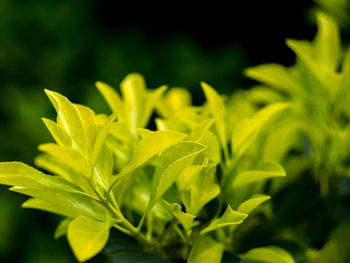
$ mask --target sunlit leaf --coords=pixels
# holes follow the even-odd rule
[[[43,144],[39,145],[38,149],[56,158],[76,172],[80,173],[89,178],[91,174],[91,171],[89,163],[86,157],[81,154],[80,152],[68,147],[62,147],[52,143],[46,143],[48,144]]]
[[[263,125],[266,121],[266,119],[244,119],[237,124],[234,130],[232,138],[232,151],[237,159],[238,158],[239,158],[253,142],[254,141]]]
[[[225,121],[226,113],[226,109],[224,103],[222,99],[219,95],[212,87],[207,84],[203,82],[201,84],[207,100],[212,114],[216,121],[215,124],[216,129],[221,145],[225,148],[227,143],[226,128],[226,119]]]
[[[72,220],[71,218],[64,218],[58,225],[56,228],[54,235],[54,238],[57,239],[67,234],[69,224],[73,221]]]
[[[189,106],[191,105],[191,95],[188,91],[188,90],[181,88],[171,88],[166,94],[157,106],[157,111],[161,116],[166,117],[170,116],[173,113],[179,110]]]
[[[93,257],[101,251],[107,243],[109,235],[109,230],[111,226],[109,222],[103,222],[97,221],[81,216],[74,219],[69,225],[67,235],[69,243],[77,259],[81,262],[85,261]]]
[[[278,64],[265,64],[249,68],[244,71],[245,75],[251,78],[261,82],[269,86],[287,93],[288,94],[293,94],[296,92],[303,94],[304,92],[300,88],[298,81],[290,74],[286,68]]]
[[[216,197],[220,192],[220,187],[216,184],[215,179],[215,167],[209,167],[204,169],[201,173],[195,175],[188,190],[183,192],[181,196],[183,202],[186,208],[187,213],[189,213],[193,215],[197,215],[203,206]]]
[[[38,204],[38,201],[33,205],[33,201],[32,203],[26,205],[26,207],[39,208],[34,206],[45,206],[47,211],[51,211],[50,210],[59,212],[64,215],[73,218],[82,215],[98,220],[104,220],[110,216],[110,215],[107,209],[99,203],[94,200],[90,197],[82,193],[78,193],[60,190],[59,189],[41,188],[35,188],[19,187],[15,186],[9,190],[28,195],[46,202],[47,204]]]
[[[75,107],[68,99],[61,95],[53,91],[45,90],[46,93],[56,110],[57,114],[57,123],[72,137],[73,147],[82,151],[85,152],[87,151],[87,142],[82,124],[78,113]]]
[[[339,64],[341,52],[341,47],[339,35],[339,29],[335,21],[330,17],[319,11],[317,14],[318,32],[314,42],[315,47],[314,48],[315,56],[317,56],[317,63],[322,64],[326,70],[332,71],[336,71]]]
[[[140,140],[137,145],[134,153],[131,160],[125,168],[121,172],[118,176],[118,179],[126,175],[142,165],[150,159],[164,150],[171,145],[175,143],[184,139],[187,135],[180,133],[176,132],[164,131],[157,131]]]
[[[123,108],[121,99],[119,95],[112,87],[105,83],[98,81],[95,84],[100,93],[101,93],[112,111],[113,112],[115,113],[123,111]]]
[[[0,183],[2,184],[18,186],[23,187],[45,187],[79,193],[79,188],[67,181],[62,178],[55,176],[47,175],[29,166],[19,162],[4,162],[0,164]]]
[[[232,225],[241,224],[245,219],[248,215],[248,214],[243,213],[235,211],[234,211],[229,205],[226,210],[222,216],[221,217],[214,220],[210,223],[208,227],[204,228],[201,232],[201,234],[205,234],[206,233],[223,227]]]
[[[176,219],[180,222],[186,231],[188,231],[191,229],[195,216],[184,212],[181,209],[181,205],[180,205],[176,203],[172,203],[170,204],[164,201],[163,201]]]
[[[193,246],[188,259],[188,263],[220,263],[224,249],[224,245],[221,243],[216,241],[210,237],[206,235],[203,235],[197,240]]]
[[[45,118],[42,118],[43,121],[49,131],[58,145],[64,146],[71,147],[72,143],[70,136],[56,123],[55,122]]]
[[[281,177],[286,176],[286,173],[282,166],[277,163],[277,162],[270,160],[262,162],[258,165],[257,170],[245,171],[238,174],[235,178],[233,183],[233,187],[241,187],[246,185],[252,183],[271,178],[277,177]]]
[[[124,103],[124,110],[127,116],[127,121],[132,131],[136,133],[136,128],[140,128],[145,127],[148,121],[155,106],[163,93],[166,89],[166,87],[161,87],[157,90],[151,91],[146,90],[146,86],[144,78],[140,74],[132,73],[127,76],[121,83],[121,91],[123,95]]]
[[[75,104],[74,106],[76,109],[80,118],[80,119],[89,148],[89,150],[93,148],[94,143],[96,139],[97,133],[98,132],[97,127],[95,120],[95,115],[94,111],[87,107],[82,105],[79,105]],[[83,136],[83,135],[84,134],[80,135]]]
[[[22,204],[23,209],[24,208],[28,208],[37,209],[45,211],[63,216],[69,217],[78,213],[72,212],[71,212],[69,208],[64,207],[47,202],[40,199],[35,198],[31,198],[27,200]]]
[[[77,186],[78,186],[87,193],[94,195],[92,194],[94,194],[90,184],[88,180],[84,175],[80,173],[75,171],[65,164],[53,156],[45,153],[39,155],[35,158],[35,162],[36,166],[42,168],[51,173],[55,175],[57,175],[73,183]]]
[[[191,183],[191,180],[199,173],[203,170],[203,168],[207,166],[208,164],[208,159],[205,158],[205,159],[203,163],[204,164],[198,165],[195,164],[187,166],[178,177],[176,181],[177,186],[180,192],[185,190],[190,187]]]
[[[258,119],[270,119],[280,114],[286,109],[289,107],[290,107],[290,103],[273,103],[263,108],[259,111],[257,113],[254,117]]]
[[[193,142],[180,142],[166,149],[161,155],[153,177],[151,197],[150,206],[154,205],[170,187],[175,181],[185,168],[192,164],[194,160],[201,152],[205,150],[206,146]]]
[[[242,255],[241,256],[242,259],[255,261],[263,263],[293,263],[295,262],[293,258],[290,254],[290,253],[283,249],[278,247],[270,246],[271,247],[267,247],[255,248]]]
[[[240,204],[238,208],[237,207],[237,211],[243,213],[248,214],[257,207],[264,202],[270,199],[271,197],[267,195],[256,195],[254,196]]]

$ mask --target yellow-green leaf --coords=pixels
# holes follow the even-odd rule
[[[123,95],[124,103],[124,111],[126,116],[126,120],[133,134],[137,133],[136,132],[136,128],[142,128],[146,126],[149,119],[152,113],[153,109],[166,89],[164,86],[152,91],[147,90],[145,81],[142,75],[136,73],[132,73],[125,77],[121,84],[121,91]]]
[[[264,202],[270,199],[271,197],[267,195],[256,195],[254,196],[240,204],[238,208],[237,207],[237,211],[243,213],[248,214],[257,207]]]
[[[40,187],[34,188],[20,187],[14,186],[9,190],[30,196],[42,200],[46,204],[37,202],[33,204],[34,200],[30,204],[26,204],[26,207],[38,208],[41,209],[45,208],[44,210],[52,212],[56,211],[60,214],[70,217],[76,217],[80,215],[84,215],[91,218],[98,220],[104,220],[110,216],[110,214],[106,208],[99,203],[94,200],[89,196],[83,193],[80,193],[65,191],[58,189],[44,188],[46,187],[38,188]]]
[[[151,197],[150,203],[150,207],[154,205],[170,187],[175,181],[185,168],[192,164],[195,158],[202,152],[206,149],[206,146],[193,142],[186,141],[182,142],[179,142],[173,145],[168,148],[160,155],[159,162],[153,177]]]
[[[282,102],[278,103],[272,103],[258,111],[256,115],[254,117],[257,119],[270,119],[280,114],[286,109],[290,107],[290,103],[285,103]]]
[[[75,171],[64,163],[58,159],[51,155],[44,153],[38,155],[35,159],[35,165],[40,168],[44,169],[50,173],[57,175],[74,184],[79,187],[87,193],[94,195],[93,189],[92,189],[87,177],[80,173]]]
[[[224,245],[220,242],[218,242],[206,235],[203,235],[195,242],[192,248],[188,259],[188,263],[220,263],[224,249]]]
[[[189,190],[185,191],[181,194],[181,198],[186,208],[187,213],[189,213],[193,215],[197,215],[203,206],[218,195],[220,192],[220,187],[216,184],[215,179],[215,167],[205,167],[203,171],[195,175],[190,185]]]
[[[226,210],[222,216],[221,217],[214,220],[210,223],[208,227],[205,228],[200,232],[202,235],[206,233],[214,230],[220,228],[227,226],[240,224],[245,220],[248,215],[248,214],[243,213],[233,210],[229,205]]]
[[[71,212],[69,208],[67,210],[67,207],[61,207],[60,205],[56,205],[42,200],[37,198],[29,198],[29,199],[25,201],[22,205],[23,208],[26,208],[37,209],[45,211],[59,215],[69,217],[76,214],[78,213]]]
[[[253,142],[257,136],[263,125],[266,121],[266,119],[245,119],[237,123],[237,124],[234,130],[232,138],[232,151],[236,158],[238,159],[247,149]]]
[[[180,205],[176,203],[171,203],[171,204],[163,200],[163,201],[176,219],[180,222],[186,231],[188,231],[191,229],[195,216],[184,212],[181,209],[181,205]]]
[[[42,120],[51,134],[54,139],[58,145],[63,146],[71,147],[72,145],[72,141],[70,137],[66,132],[65,130],[64,130],[56,123],[55,122],[45,118],[42,118]]]
[[[89,163],[86,157],[84,156],[78,151],[71,148],[66,147],[62,147],[58,145],[52,143],[48,143],[46,144],[42,144],[38,146],[39,150],[44,152],[54,157],[62,162],[75,171],[82,174],[88,178],[90,178],[91,171]]]
[[[105,83],[98,81],[95,84],[97,88],[102,95],[106,101],[113,113],[120,112],[124,109],[123,108],[121,99],[119,95],[112,87]]]
[[[81,262],[85,261],[92,258],[96,255],[103,249],[106,244],[108,240],[109,235],[109,231],[111,226],[109,222],[102,222],[93,220],[86,217],[81,216],[74,219],[69,225],[67,234],[69,243],[77,259]]]
[[[57,239],[67,234],[69,224],[73,221],[72,220],[71,218],[64,218],[58,225],[56,228],[54,235],[54,238]]]
[[[315,39],[314,43],[315,47],[315,56],[317,56],[317,62],[322,64],[327,71],[332,71],[332,72],[336,71],[339,64],[341,52],[341,46],[339,34],[339,29],[335,20],[322,12],[318,12],[317,15],[318,32]]]
[[[115,113],[111,115],[105,123],[104,125],[98,133],[98,134],[94,143],[92,158],[92,164],[96,164],[95,163],[100,153],[101,149],[105,143],[106,139],[107,136],[114,122],[117,115],[116,113]]]
[[[196,165],[194,164],[189,166],[185,168],[177,179],[176,182],[176,184],[180,192],[181,192],[188,189],[190,187],[191,181],[194,177],[202,171],[205,166],[206,168],[208,164],[208,160],[206,157],[203,162],[204,163],[200,165]]]
[[[10,185],[22,187],[45,187],[54,189],[58,189],[71,192],[80,192],[78,188],[68,181],[62,178],[45,174],[29,166],[19,162],[4,162],[0,164],[0,184]]]
[[[223,101],[219,94],[210,86],[203,82],[201,84],[207,100],[209,105],[210,110],[212,114],[216,121],[215,123],[216,131],[218,135],[221,144],[223,148],[227,148],[226,123],[226,118],[225,120],[226,114],[226,109]]]
[[[128,174],[137,168],[141,166],[157,154],[163,151],[168,147],[173,144],[184,139],[187,135],[182,133],[167,131],[156,131],[141,139],[136,146],[135,151],[130,162],[128,164],[121,172],[118,176],[117,180]]]
[[[278,64],[265,64],[249,68],[244,71],[245,75],[253,79],[261,82],[276,89],[280,90],[289,94],[293,94],[296,92],[303,93],[297,81],[289,72],[286,68]]]
[[[163,117],[168,117],[173,113],[191,105],[191,95],[188,90],[181,88],[171,88],[157,105],[157,112]]]
[[[255,261],[263,263],[293,263],[295,262],[293,258],[290,254],[290,253],[283,249],[278,247],[271,246],[267,247],[255,248],[242,255],[241,256],[242,259]]]
[[[241,187],[246,185],[252,183],[271,178],[277,177],[281,177],[286,176],[286,173],[284,169],[281,165],[276,162],[272,160],[262,161],[258,166],[256,170],[245,171],[238,174],[235,178],[233,183],[233,187]]]
[[[45,90],[46,93],[56,110],[57,114],[57,122],[60,126],[62,128],[71,136],[73,144],[72,146],[76,149],[78,149],[84,152],[87,152],[87,142],[83,127],[78,113],[74,105],[65,97],[53,91]]]

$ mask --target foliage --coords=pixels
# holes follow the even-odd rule
[[[36,169],[20,162],[0,162],[0,183],[11,186],[10,190],[30,196],[22,207],[38,209],[60,215],[62,219],[54,234],[55,238],[66,236],[74,254],[80,262],[89,260],[101,252],[112,262],[184,262],[195,263],[218,262],[257,262],[344,263],[349,261],[350,215],[347,202],[350,196],[349,165],[349,112],[350,50],[343,52],[340,41],[338,25],[329,15],[318,12],[317,19],[319,29],[314,41],[287,40],[287,44],[297,55],[296,64],[290,67],[274,64],[260,65],[246,70],[245,75],[262,83],[247,91],[239,91],[229,97],[219,95],[209,84],[201,82],[206,103],[194,107],[189,90],[162,86],[154,90],[147,89],[143,76],[135,73],[128,75],[120,84],[121,94],[105,83],[96,81],[96,86],[113,114],[96,114],[91,108],[71,102],[65,97],[56,92],[45,90],[57,114],[56,120],[42,119],[55,141],[39,145],[40,154],[35,158]],[[321,187],[322,199],[313,187],[316,181]],[[0,229],[7,229],[2,219]]]
[[[264,147],[265,155],[269,156],[274,155],[275,159],[281,161],[287,158],[291,159],[288,153],[292,151],[301,153],[291,158],[296,158],[305,165],[293,174],[299,174],[308,169],[314,170],[314,174],[321,185],[322,194],[326,196],[329,191],[329,180],[338,176],[349,176],[348,164],[350,153],[347,149],[349,145],[349,122],[350,114],[348,105],[350,104],[348,89],[350,78],[350,50],[343,54],[340,41],[338,26],[333,19],[322,13],[318,13],[317,18],[319,30],[313,42],[294,40],[287,40],[287,45],[297,54],[297,60],[295,66],[287,67],[277,64],[266,64],[247,69],[245,73],[249,77],[262,82],[263,86],[257,86],[251,90],[249,95],[256,103],[289,102],[293,105],[289,114],[283,116],[284,120],[277,122],[275,128],[282,131],[271,134]],[[277,145],[272,142],[276,140],[282,140],[286,143]]]
[[[337,21],[344,29],[349,30],[350,22],[350,18],[349,14],[350,8],[350,1],[348,0],[315,0],[315,1],[319,6],[318,10],[319,9],[323,10],[325,12],[329,15],[335,18]]]
[[[146,89],[144,78],[137,74],[129,74],[121,84],[122,96],[105,83],[97,81],[96,85],[112,110],[113,115],[96,114],[88,107],[72,103],[65,97],[55,92],[45,90],[57,113],[56,122],[43,118],[44,122],[56,142],[39,145],[41,153],[35,160],[36,165],[51,174],[47,174],[18,162],[0,163],[0,183],[12,186],[11,190],[33,197],[24,203],[24,207],[35,208],[59,214],[65,217],[55,233],[57,237],[67,234],[70,246],[79,261],[86,261],[101,251],[107,242],[111,227],[133,237],[142,245],[145,252],[158,254],[167,259],[173,255],[186,259],[190,262],[202,262],[208,257],[212,257],[213,262],[220,262],[224,250],[234,252],[233,235],[252,215],[253,210],[271,197],[262,194],[266,179],[285,175],[283,168],[273,160],[263,160],[259,165],[245,154],[264,125],[268,125],[268,119],[271,114],[282,111],[286,107],[270,107],[259,112],[256,116],[233,124],[227,121],[227,110],[222,97],[206,83],[201,83],[208,103],[198,107],[190,105],[190,94],[184,89],[171,89],[165,94],[166,87],[150,90]],[[146,129],[154,108],[160,113],[156,119],[157,131]],[[219,205],[213,207],[213,202]]]

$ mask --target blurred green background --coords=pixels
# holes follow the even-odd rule
[[[194,6],[179,2],[162,6],[151,6],[147,4],[109,2],[104,0],[50,0],[0,0],[0,161],[21,161],[33,165],[37,144],[52,140],[39,118],[44,117],[54,118],[53,110],[42,89],[55,90],[70,98],[74,102],[86,104],[98,112],[109,112],[94,86],[95,80],[101,80],[117,88],[121,80],[130,72],[138,72],[144,75],[150,88],[155,88],[164,84],[189,88],[193,93],[193,100],[197,105],[204,100],[198,83],[203,80],[209,83],[222,93],[229,94],[239,88],[248,88],[252,83],[242,77],[242,70],[249,66],[273,61],[288,65],[294,63],[294,55],[284,44],[285,38],[313,38],[316,28],[307,20],[314,5],[312,1],[295,1],[288,3],[273,1],[266,3],[237,1],[230,7],[223,4]],[[28,263],[55,262],[75,262],[65,238],[54,240],[53,233],[59,218],[41,211],[21,209],[20,205],[25,200],[23,196],[7,191],[6,187],[0,186],[0,262],[24,262]],[[337,9],[318,1],[320,6],[333,14],[338,14],[344,26],[345,38],[349,28],[348,19],[343,13],[344,8]],[[105,256],[101,255],[90,262],[105,262]]]

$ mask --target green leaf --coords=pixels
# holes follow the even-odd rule
[[[105,123],[104,125],[98,133],[98,134],[94,143],[92,158],[92,164],[95,164],[96,161],[104,144],[105,144],[106,138],[111,128],[114,123],[117,114],[115,113],[111,115]]]
[[[206,149],[206,146],[194,142],[190,142],[184,141],[171,146],[164,151],[160,156],[158,165],[156,168],[152,183],[152,188],[150,204],[150,208],[157,202],[170,187],[175,181],[185,168],[192,164],[195,158],[202,152]]]
[[[218,135],[221,144],[224,149],[227,147],[226,125],[226,109],[223,101],[219,94],[210,86],[203,82],[201,84],[207,100],[209,105],[210,110],[212,114],[216,121],[215,123],[216,131]]]
[[[78,172],[75,171],[68,166],[64,163],[55,157],[45,153],[43,153],[38,155],[35,159],[35,165],[55,175],[57,175],[74,184],[79,187],[85,192],[91,195],[94,195],[94,193],[89,182],[89,179],[82,174]]]
[[[56,214],[63,216],[69,217],[76,213],[71,213],[71,211],[65,207],[61,207],[60,205],[56,205],[36,198],[29,198],[29,199],[25,201],[22,205],[23,208],[28,208],[41,210]]]
[[[85,261],[92,258],[96,255],[103,249],[107,242],[109,236],[110,222],[101,222],[97,221],[81,216],[74,219],[69,225],[67,234],[69,243],[77,259],[81,262]]]
[[[265,263],[293,263],[295,262],[293,258],[290,254],[290,253],[285,250],[278,247],[271,246],[267,247],[255,248],[249,251],[240,257],[243,259],[250,260]]]
[[[86,106],[80,105],[75,104],[74,106],[78,113],[86,138],[89,147],[87,149],[92,150],[97,135],[98,129],[97,129],[95,112]]]
[[[245,75],[253,79],[263,83],[278,90],[285,92],[288,94],[293,94],[296,92],[304,94],[304,91],[300,87],[298,82],[289,72],[286,68],[281,65],[277,64],[265,64],[246,69],[244,72]]]
[[[192,130],[190,135],[189,138],[194,141],[201,142],[203,141],[203,139],[208,132],[211,127],[215,122],[215,119],[206,119],[202,121]]]
[[[153,91],[147,91],[145,81],[142,75],[136,73],[132,73],[127,76],[121,83],[121,91],[123,95],[124,103],[124,109],[126,117],[126,121],[134,135],[136,132],[136,128],[142,128],[146,126],[153,110],[153,109],[166,89],[164,86],[157,89]]]
[[[38,149],[50,155],[59,160],[66,165],[76,172],[80,173],[88,178],[90,178],[91,173],[91,169],[88,161],[86,157],[84,156],[78,151],[71,148],[66,147],[62,147],[58,145],[51,143],[46,143],[48,144],[43,144],[39,145]]]
[[[94,182],[100,187],[103,193],[107,191],[109,188],[111,184],[112,177],[113,171],[113,157],[112,153],[109,149],[104,143],[99,153],[95,162],[91,179]]]
[[[163,151],[168,147],[173,144],[184,139],[187,135],[181,133],[168,131],[157,131],[141,139],[135,147],[135,151],[130,162],[128,164],[121,172],[116,179],[117,180],[130,173],[136,169],[144,164],[153,157]]]
[[[232,138],[232,151],[237,159],[242,155],[253,142],[257,136],[263,125],[266,121],[265,119],[245,119],[237,123],[237,124],[234,130]]]
[[[256,195],[254,196],[240,204],[237,210],[239,212],[243,213],[248,214],[257,207],[264,202],[270,199],[271,197],[267,195]]]
[[[341,46],[339,34],[339,29],[336,22],[330,17],[321,12],[317,12],[317,16],[318,32],[315,39],[314,43],[315,47],[314,53],[317,58],[316,63],[322,63],[325,69],[334,72],[336,71],[339,64],[341,53]]]
[[[284,103],[280,102],[282,103],[272,103],[258,111],[254,118],[259,119],[269,119],[273,118],[278,115],[282,113],[285,109],[289,108],[292,105],[289,103]]]
[[[226,210],[222,216],[221,217],[214,220],[210,223],[208,227],[204,228],[200,233],[202,235],[208,232],[227,226],[240,224],[245,220],[248,215],[248,214],[243,213],[233,210],[229,205]]]
[[[176,181],[176,184],[180,192],[181,192],[188,189],[191,183],[191,180],[205,168],[208,164],[208,160],[206,157],[201,165],[196,165],[194,164],[187,167],[183,170],[183,171],[178,177]]]
[[[280,165],[276,162],[271,160],[267,160],[259,164],[257,170],[245,171],[238,174],[235,178],[233,183],[233,187],[240,187],[263,180],[276,177],[282,177],[286,176],[286,173],[282,166]]]
[[[220,263],[223,253],[224,249],[224,245],[222,243],[218,242],[206,235],[204,235],[199,238],[194,244],[192,248],[188,259],[188,263]]]
[[[72,145],[74,149],[78,149],[84,152],[87,152],[87,142],[82,124],[78,113],[75,106],[65,97],[53,91],[45,90],[46,93],[56,110],[57,114],[57,122],[61,128],[62,128],[71,136],[73,145]]]
[[[201,173],[196,174],[191,182],[189,189],[181,194],[181,198],[186,208],[187,213],[194,215],[198,214],[202,207],[214,198],[220,193],[220,188],[215,182],[215,173],[216,167],[205,167]]]
[[[95,84],[97,88],[104,98],[112,111],[114,113],[122,111],[123,107],[121,99],[119,95],[112,87],[105,83],[98,81]]]
[[[55,176],[47,175],[29,166],[19,162],[4,162],[0,164],[0,184],[11,185],[23,187],[46,187],[54,189],[58,189],[71,192],[75,192],[80,193],[79,189],[75,186],[62,178]]]
[[[64,130],[56,123],[55,122],[45,118],[42,118],[42,120],[51,134],[58,145],[63,146],[71,147],[72,145],[72,141],[70,137],[66,132],[65,130]]]
[[[54,235],[54,238],[57,239],[67,234],[69,224],[73,221],[72,220],[71,218],[64,218],[58,225],[56,228]]]
[[[175,217],[182,225],[186,231],[189,231],[192,227],[193,222],[195,218],[195,216],[184,212],[181,209],[181,205],[174,203],[171,204],[163,200],[167,207]]]
[[[85,194],[86,193],[77,193],[65,191],[59,189],[43,188],[30,188],[13,186],[10,190],[16,192],[30,196],[45,202],[46,203],[40,203],[36,201],[32,201],[24,206],[38,209],[42,209],[46,211],[55,212],[62,215],[73,218],[82,215],[98,220],[104,220],[111,216],[108,210],[98,202]]]
[[[168,117],[175,112],[191,105],[191,101],[192,101],[190,92],[186,89],[180,88],[171,88],[157,105],[157,112],[163,117]]]

